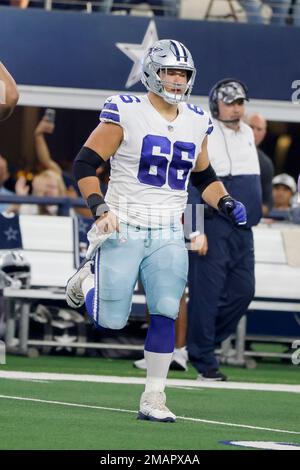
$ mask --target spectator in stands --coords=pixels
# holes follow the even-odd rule
[[[264,117],[257,113],[252,113],[246,120],[246,121],[253,131],[255,143],[257,149],[260,167],[261,177],[262,192],[263,210],[263,215],[267,215],[272,206],[272,181],[274,174],[274,168],[272,160],[262,151],[259,147],[266,135],[267,129],[267,123]]]
[[[15,81],[3,64],[0,61],[0,120],[4,120],[10,116],[17,103],[19,98],[19,93]]]
[[[270,211],[268,215],[269,218],[272,219],[292,222],[296,224],[300,224],[300,202],[299,197],[296,196],[297,188],[296,182],[293,177],[286,173],[283,173],[276,176],[273,180],[273,207]]]
[[[226,376],[220,371],[218,361],[215,355],[215,347],[234,333],[241,317],[245,314],[254,294],[254,254],[252,226],[258,223],[262,214],[262,201],[259,163],[253,133],[250,127],[242,121],[245,110],[244,101],[249,99],[246,85],[234,79],[224,79],[214,85],[209,95],[209,103],[212,116],[214,129],[208,138],[208,153],[211,164],[229,193],[243,202],[247,210],[247,222],[242,226],[233,226],[227,218],[213,210],[211,214],[207,213],[204,227],[208,246],[203,245],[203,253],[189,252],[189,289],[190,299],[188,307],[188,352],[190,361],[199,373],[198,380],[226,380]],[[189,194],[189,202],[200,204],[201,200],[191,187]]]
[[[263,5],[261,0],[239,0],[240,5],[242,6],[246,14],[248,23],[262,24],[265,22],[264,21],[261,10],[262,10]]]
[[[292,9],[293,25],[296,26],[300,27],[300,0],[292,0]]]
[[[3,195],[13,195],[14,193],[5,188],[4,183],[8,180],[10,175],[9,173],[7,161],[1,154],[0,156],[0,196]],[[9,206],[9,204],[5,203],[0,203],[0,213],[4,212]]]
[[[51,5],[51,9],[73,10],[82,11],[87,11],[87,5],[91,2],[82,0],[81,4],[75,2],[71,2],[68,0],[62,0],[58,2],[54,0]],[[24,9],[28,7],[39,8],[45,8],[45,0],[32,0],[34,1],[26,0],[0,0],[0,5],[9,5],[20,8]],[[114,0],[92,0],[92,11],[107,13],[110,11],[113,1]],[[96,4],[99,3],[99,5]]]
[[[87,7],[91,3],[87,1],[82,1],[82,3],[80,4],[73,3],[65,0],[64,1],[56,2],[58,1],[53,1],[52,5],[52,9],[68,10],[87,11]],[[111,9],[113,1],[114,0],[93,0],[92,3],[92,11],[104,13],[109,13]]]
[[[283,173],[276,176],[275,177],[272,182],[273,186],[273,210],[280,211],[287,211],[291,208],[294,196],[296,192],[297,186],[296,188],[296,183],[293,177],[285,173]]]
[[[158,16],[173,17],[175,18],[179,16],[180,0],[115,0],[114,4],[115,3],[119,5],[122,4],[129,5],[133,7],[140,4],[144,3],[148,3],[152,10],[154,14]],[[112,9],[119,9],[119,7],[116,7]]]
[[[272,15],[270,20],[270,24],[277,25],[285,25],[287,20],[288,15],[290,11],[292,12],[293,24],[300,27],[300,0],[239,0],[239,2],[245,11],[247,16],[248,22],[259,24],[264,24],[264,19],[262,13],[262,9],[265,4],[271,7],[272,11]]]
[[[52,170],[45,170],[34,177],[32,184],[32,195],[40,197],[64,197],[67,195],[65,186],[61,175]],[[21,204],[13,204],[7,211],[21,214],[36,215],[69,215],[69,211],[61,206],[53,205],[22,204]],[[28,196],[30,187],[26,183],[26,178],[22,176],[17,180],[16,187],[16,194],[20,196]]]
[[[52,157],[48,146],[45,137],[46,134],[50,135],[54,133],[55,127],[54,118],[51,122],[49,119],[50,114],[46,112],[41,120],[38,124],[35,130],[34,134],[36,153],[40,164],[43,170],[50,170],[56,173],[63,178],[64,184],[66,187],[66,196],[73,198],[79,197],[79,191],[76,183],[73,178],[70,174],[64,172],[58,164]],[[82,216],[87,217],[91,217],[90,209],[85,208],[76,208],[76,212]]]
[[[152,9],[154,14],[157,16],[160,16],[171,17],[175,18],[179,16],[180,2],[180,0],[148,0],[148,2]],[[156,10],[155,7],[160,7]]]
[[[73,198],[74,192],[78,194],[77,186],[73,178],[70,174],[64,172],[57,162],[52,158],[45,136],[46,134],[50,135],[54,133],[55,127],[55,120],[54,116],[55,110],[51,110],[47,109],[42,119],[38,124],[34,132],[35,146],[38,161],[42,170],[48,169],[53,171],[59,174],[63,177],[67,190],[68,194]],[[52,114],[48,113],[48,111],[52,111]]]
[[[24,9],[28,7],[29,6],[30,0],[1,0],[0,3],[0,5],[6,5],[20,8]]]

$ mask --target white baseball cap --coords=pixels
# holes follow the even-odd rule
[[[282,185],[286,186],[291,190],[293,194],[296,192],[296,183],[293,177],[285,173],[283,173],[278,175],[273,178],[272,183],[273,186],[278,185]]]

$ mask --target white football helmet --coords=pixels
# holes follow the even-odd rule
[[[183,44],[178,41],[166,39],[155,42],[151,48],[147,52],[143,60],[142,67],[142,76],[141,80],[147,89],[162,97],[166,101],[171,104],[176,104],[182,101],[187,101],[191,93],[195,78],[196,71],[191,53]],[[159,75],[159,71],[165,71],[168,69],[178,69],[187,71],[187,83],[183,85],[176,85],[176,91],[171,93],[165,90],[165,86],[173,87],[173,83],[162,80]]]

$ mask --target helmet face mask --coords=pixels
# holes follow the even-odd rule
[[[162,40],[156,42],[147,52],[142,65],[142,82],[148,90],[162,97],[167,102],[171,104],[177,104],[182,101],[187,101],[191,93],[195,78],[196,72],[191,54],[185,46],[178,41],[168,40]],[[187,83],[178,83],[172,81],[172,76],[167,74],[169,70],[186,71]],[[167,91],[166,88],[171,88],[173,91]]]

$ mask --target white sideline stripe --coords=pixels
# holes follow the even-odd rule
[[[6,399],[22,401],[27,401],[40,403],[51,404],[81,408],[95,409],[105,411],[113,411],[127,413],[132,413],[137,414],[137,410],[130,410],[117,408],[98,406],[72,403],[46,400],[24,397],[8,396],[4,395],[0,395],[0,399]],[[300,435],[300,432],[262,427],[247,425],[233,423],[229,423],[218,421],[204,420],[206,419],[191,418],[183,416],[177,416],[177,419],[202,423],[234,427],[246,428],[249,429],[289,434]]]
[[[44,380],[69,381],[99,383],[132,384],[145,385],[145,378],[92,375],[69,374],[34,372],[4,371],[0,371],[0,378],[15,379]],[[300,393],[300,385],[276,384],[257,383],[235,382],[208,382],[195,380],[179,379],[167,379],[167,386],[172,387],[190,387],[199,389],[204,388],[220,389],[239,390],[268,391],[281,392]]]
[[[35,379],[19,378],[17,378],[13,380],[25,381],[24,382],[41,383],[48,383],[46,384],[51,383],[47,380]]]
[[[97,409],[107,411],[125,412],[128,413],[137,413],[137,411],[116,408],[97,406],[72,403],[56,401],[45,400],[41,399],[37,399],[25,397],[18,397],[12,396],[0,395],[0,399],[7,399],[23,401],[28,401],[49,404],[53,404],[66,406],[82,408]]]

